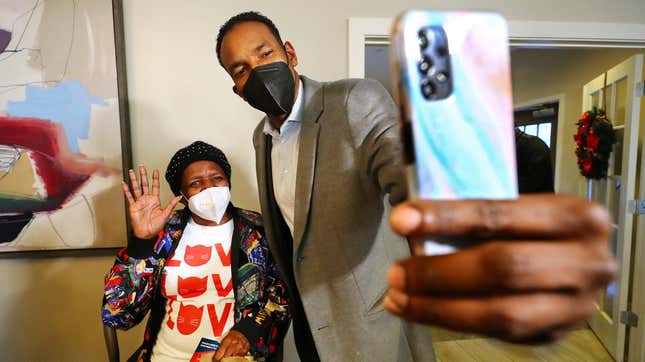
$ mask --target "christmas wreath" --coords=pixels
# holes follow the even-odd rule
[[[607,173],[609,162],[609,158],[613,145],[616,141],[612,124],[606,117],[604,110],[594,107],[593,109],[584,113],[577,123],[577,133],[573,136],[577,146],[575,151],[578,161],[577,161],[581,174],[589,179],[601,179],[607,177]]]

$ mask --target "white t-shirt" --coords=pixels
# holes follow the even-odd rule
[[[215,226],[203,226],[197,224],[190,218],[174,253],[166,262],[162,275],[161,292],[167,298],[166,311],[151,357],[152,361],[189,361],[202,337],[218,340],[228,332],[234,323],[234,297],[230,255],[234,224],[232,219],[223,225]]]

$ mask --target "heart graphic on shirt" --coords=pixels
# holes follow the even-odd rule
[[[201,322],[204,306],[198,308],[192,305],[184,305],[182,301],[179,309],[177,319],[177,328],[180,333],[184,335],[189,335],[193,333],[198,329]]]
[[[190,277],[186,278],[178,277],[178,293],[181,297],[186,298],[191,298],[203,295],[207,288],[207,283],[208,277],[206,276],[202,278],[196,277]]]
[[[198,266],[203,265],[210,260],[212,248],[209,246],[199,245],[194,246],[186,246],[185,254],[184,259],[188,265],[195,267]]]

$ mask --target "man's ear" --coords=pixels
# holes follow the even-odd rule
[[[243,91],[239,89],[236,85],[233,85],[232,90],[234,93],[245,101],[247,101],[245,97],[244,96]]]
[[[288,41],[287,40],[284,44],[284,46],[285,52],[289,61],[289,65],[293,68],[298,65],[298,60],[295,49],[292,44]]]

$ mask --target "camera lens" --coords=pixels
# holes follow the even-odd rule
[[[429,44],[429,42],[425,31],[424,30],[420,30],[418,34],[418,37],[419,45],[422,50],[427,48]]]
[[[435,74],[435,77],[438,82],[443,83],[448,80],[448,75],[444,72],[439,72]]]
[[[424,79],[421,84],[421,89],[422,93],[425,98],[430,98],[435,92],[435,88],[433,84],[428,80]]]
[[[428,56],[424,56],[422,60],[419,62],[418,67],[419,71],[424,74],[427,74],[430,69],[432,66],[432,61]]]

